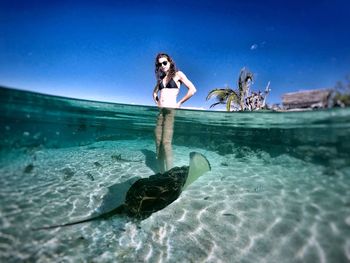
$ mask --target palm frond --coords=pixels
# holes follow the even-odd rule
[[[221,101],[217,102],[211,105],[210,108],[212,108],[217,105],[221,104],[225,104],[225,102],[219,102]]]
[[[227,99],[226,105],[226,109],[227,111],[231,111],[231,107],[232,103],[237,104],[239,104],[240,99],[239,98],[238,94],[235,92],[234,92],[230,94]]]
[[[222,89],[215,89],[209,92],[209,93],[206,98],[206,100],[208,100],[212,98],[212,97],[216,97],[219,101],[223,100],[227,99],[226,98],[233,90],[228,88],[224,89],[220,88]]]
[[[243,67],[240,72],[240,74],[238,80],[238,88],[240,92],[241,95],[245,94],[247,91],[249,87],[253,80],[253,75],[249,70],[244,67]]]

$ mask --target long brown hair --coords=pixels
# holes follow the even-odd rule
[[[177,68],[174,61],[173,60],[168,54],[164,53],[158,53],[155,60],[155,73],[157,81],[157,84],[159,84],[166,75],[160,70],[160,66],[157,64],[160,62],[158,62],[160,58],[164,57],[169,61],[170,65],[169,72],[167,78],[167,82],[174,77],[177,71]]]

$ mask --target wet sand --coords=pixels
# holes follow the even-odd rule
[[[0,164],[1,179],[0,234],[0,261],[7,262],[29,261],[34,262],[109,262],[113,261],[122,262],[346,262],[350,260],[350,195],[348,189],[350,182],[350,167],[345,167],[339,170],[330,170],[322,166],[306,162],[286,154],[273,157],[266,152],[248,152],[239,159],[234,153],[223,156],[211,151],[173,145],[174,162],[176,166],[188,165],[190,151],[197,151],[205,155],[211,164],[212,170],[193,183],[175,202],[141,222],[134,221],[124,216],[115,216],[107,220],[100,220],[73,226],[48,230],[34,231],[30,228],[68,222],[87,217],[99,206],[108,186],[125,181],[135,176],[147,177],[155,173],[155,144],[150,140],[99,142],[86,146],[55,149],[33,149],[1,153]]]

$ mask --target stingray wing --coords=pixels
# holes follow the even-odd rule
[[[103,195],[102,201],[99,207],[96,209],[95,214],[101,214],[108,213],[112,211],[120,206],[124,204],[127,193],[130,188],[140,177],[134,177],[130,179],[121,183],[117,183],[108,187],[108,191],[104,197]]]

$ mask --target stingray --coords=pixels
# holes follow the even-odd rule
[[[74,225],[100,219],[105,219],[118,214],[124,214],[132,218],[143,220],[150,216],[151,214],[160,210],[166,207],[177,199],[183,190],[206,172],[211,170],[210,164],[204,155],[196,152],[191,152],[189,166],[175,167],[164,173],[158,173],[146,178],[135,177],[121,183],[110,186],[99,208],[87,218],[76,221],[63,224],[48,226],[37,228],[35,230],[56,228]]]

